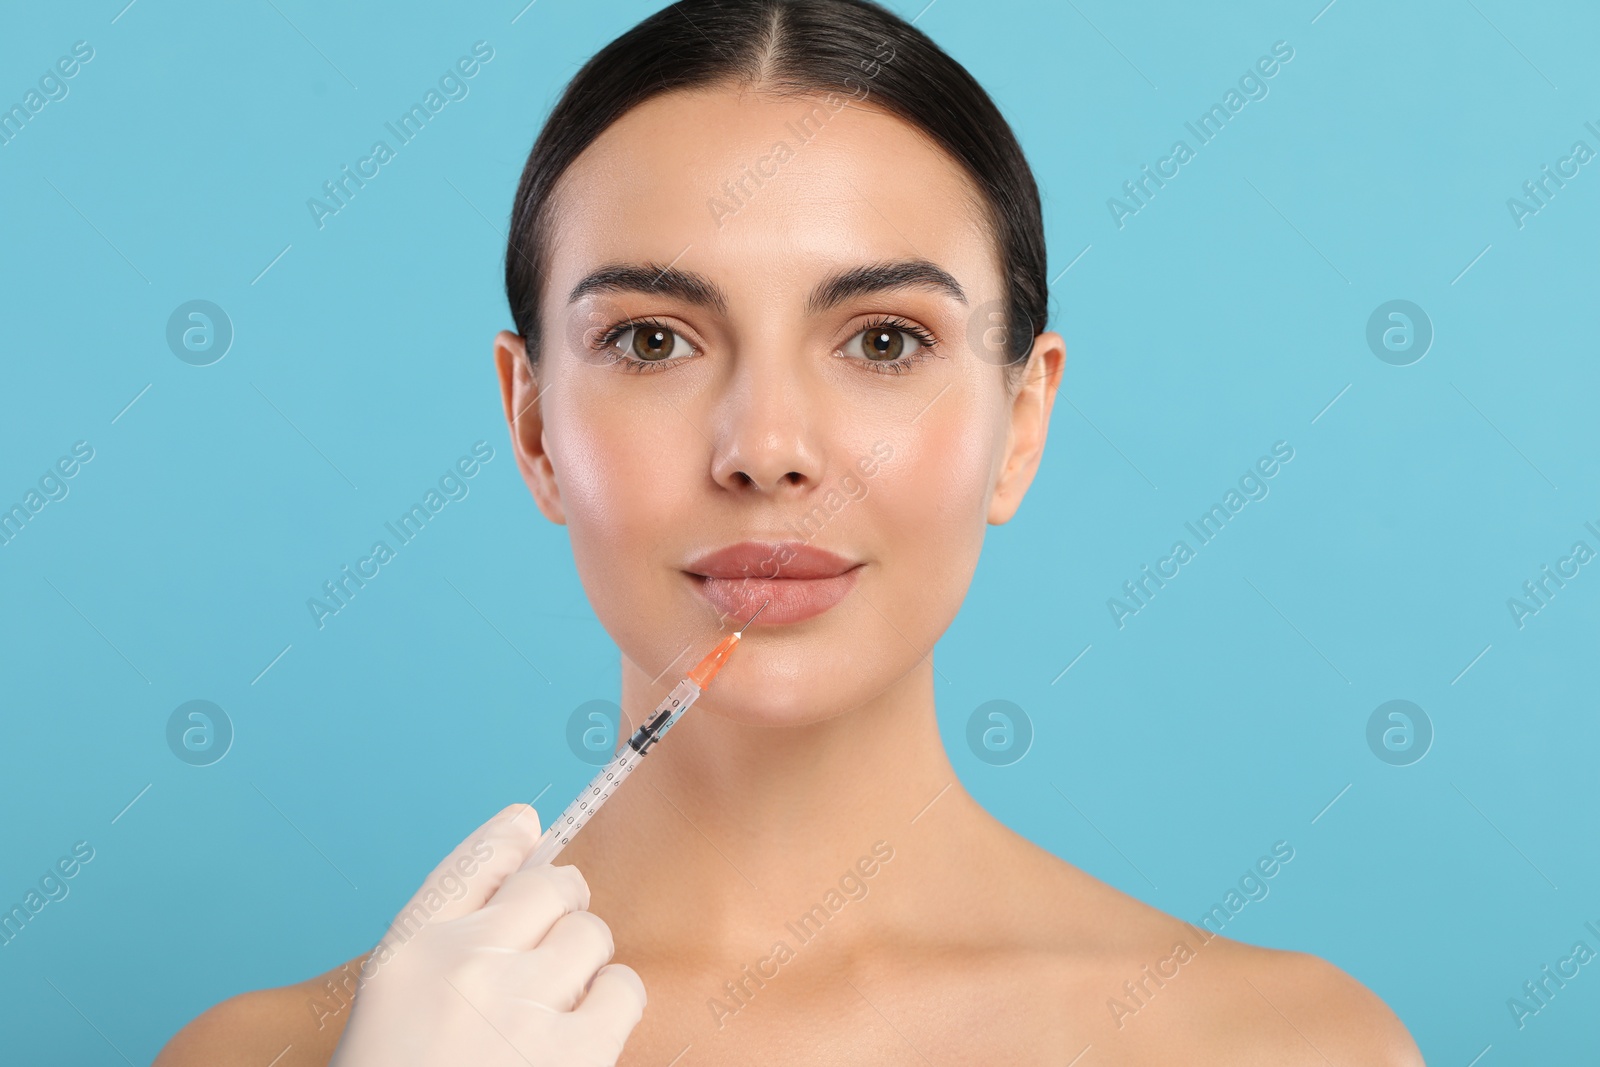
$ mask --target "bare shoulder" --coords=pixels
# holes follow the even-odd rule
[[[1261,948],[1216,935],[1205,951],[1212,952],[1215,974],[1210,997],[1218,1007],[1231,1005],[1217,1016],[1239,1027],[1250,1026],[1262,1035],[1263,1052],[1274,1056],[1261,1062],[1323,1064],[1329,1061],[1388,1067],[1422,1067],[1424,1061],[1410,1033],[1392,1009],[1368,987],[1331,962],[1310,953]]]
[[[348,1016],[364,954],[338,967],[302,982],[235,995],[202,1012],[173,1036],[153,1062],[152,1067],[313,1067],[326,1067],[338,1042]]]
[[[1309,953],[1257,947],[1170,915],[1119,890],[1046,851],[1031,846],[1016,853],[1009,870],[1018,895],[1007,914],[1025,928],[1034,947],[1046,946],[1054,979],[1037,982],[1079,1021],[1074,1033],[1116,1062],[1249,1065],[1360,1064],[1364,1067],[1423,1067],[1422,1056],[1406,1027],[1382,999],[1337,965]]]

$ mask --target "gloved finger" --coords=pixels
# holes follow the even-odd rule
[[[631,967],[618,963],[610,963],[601,968],[573,1013],[590,1031],[614,1042],[619,1050],[641,1017],[648,999],[643,981]]]
[[[472,920],[481,932],[481,943],[517,950],[533,949],[563,916],[587,909],[591,894],[586,881],[576,867],[569,865],[554,867],[547,863],[516,870],[506,877],[496,892]]]
[[[401,913],[416,922],[443,922],[476,912],[498,890],[507,877],[522,864],[541,834],[537,812],[525,802],[507,806],[473,832],[437,865]]]
[[[611,959],[614,951],[614,940],[608,925],[591,911],[574,911],[561,916],[534,950],[522,954],[510,971],[510,982],[519,995],[556,1011],[570,1011],[575,1007],[599,969]]]

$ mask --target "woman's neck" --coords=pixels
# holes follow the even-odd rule
[[[942,745],[935,715],[932,665],[927,659],[871,702],[804,726],[755,726],[737,722],[714,686],[681,719],[555,862],[576,864],[592,888],[591,909],[611,924],[619,943],[638,949],[680,952],[689,941],[710,953],[768,942],[782,934],[781,916],[802,913],[866,858],[892,850],[899,863],[893,883],[907,887],[906,868],[949,874],[961,868],[958,838],[971,840],[977,819],[988,819],[961,787]],[[676,680],[655,686],[639,668],[624,661],[622,703],[638,725]],[[540,820],[548,824],[559,809],[546,804]]]

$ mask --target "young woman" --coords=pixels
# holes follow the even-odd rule
[[[685,0],[655,14],[604,48],[572,80],[533,148],[513,208],[505,273],[515,330],[495,337],[494,356],[516,461],[544,517],[567,526],[585,593],[622,652],[621,705],[648,711],[717,637],[766,605],[714,686],[553,866],[523,866],[541,817],[514,805],[477,830],[427,880],[375,952],[304,984],[234,997],[194,1020],[162,1053],[158,1065],[731,1064],[1421,1064],[1407,1030],[1375,995],[1326,961],[1215,937],[1130,898],[1007,830],[964,792],[940,743],[930,652],[963,602],[988,526],[1012,519],[1039,465],[1066,349],[1046,328],[1046,260],[1037,187],[1007,123],[970,75],[910,24],[866,0]]]

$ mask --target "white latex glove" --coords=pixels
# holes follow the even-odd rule
[[[536,812],[528,804],[510,805],[478,829],[441,862],[395,920],[377,949],[361,964],[351,1015],[328,1067],[613,1067],[648,1000],[640,977],[628,966],[609,962],[615,946],[607,924],[588,910],[589,888],[575,866],[543,864],[521,869],[541,833]]]

